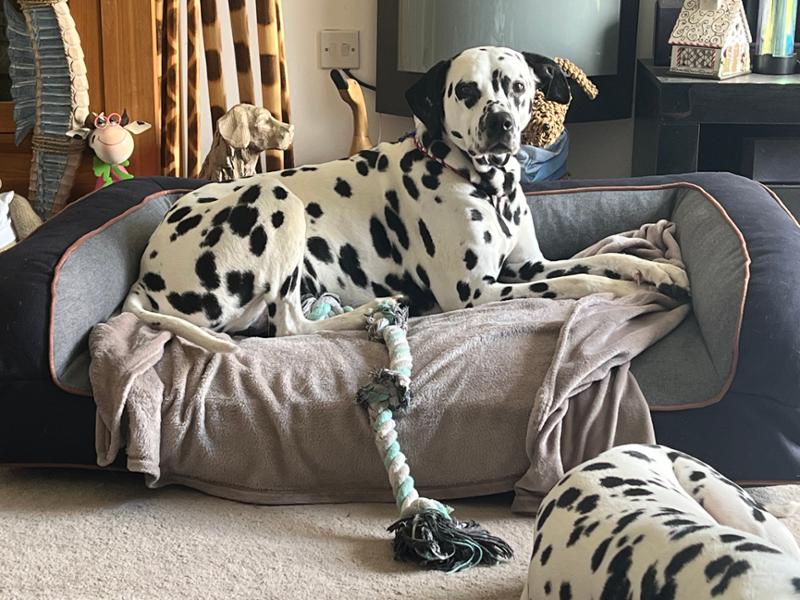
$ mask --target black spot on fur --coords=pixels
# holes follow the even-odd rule
[[[152,259],[153,259],[157,257],[158,253],[158,251],[154,250],[150,253],[149,258]]]
[[[690,475],[689,477],[691,481],[698,481],[704,479],[706,476],[706,474],[700,471],[693,471]]]
[[[174,309],[184,314],[194,314],[200,312],[202,309],[201,299],[200,295],[194,292],[188,292],[181,294],[173,292],[167,296],[167,300]]]
[[[419,219],[418,224],[418,229],[426,250],[429,256],[434,257],[436,249],[434,242],[428,229],[423,219]]]
[[[369,175],[369,168],[366,162],[364,161],[357,161],[356,164],[356,169],[359,174],[365,177]]]
[[[397,193],[393,190],[389,190],[385,193],[385,197],[394,211],[399,213],[399,199]]]
[[[213,227],[208,233],[203,240],[200,245],[202,247],[213,247],[219,240],[223,232],[222,227]]]
[[[650,457],[638,451],[634,450],[626,450],[622,452],[627,455],[644,461],[649,463],[654,461]]]
[[[231,209],[232,208],[228,207],[223,209],[214,216],[211,223],[215,226],[220,226],[224,224],[228,219],[230,215]]]
[[[342,178],[337,178],[336,184],[334,187],[334,189],[340,196],[348,198],[352,196],[352,190],[350,184]]]
[[[261,191],[261,185],[254,185],[249,187],[246,191],[242,193],[238,201],[240,203],[251,204],[255,202],[260,195]]]
[[[203,310],[208,320],[214,321],[220,318],[222,314],[222,311],[217,298],[213,293],[206,293],[201,300]]]
[[[558,499],[557,504],[558,508],[564,508],[571,505],[581,495],[581,491],[575,487],[570,487],[562,493]]]
[[[214,202],[218,200],[218,198],[214,197],[202,197],[197,199],[198,204],[199,203],[209,203]],[[236,191],[235,187],[233,191]]]
[[[365,159],[370,169],[371,168],[375,168],[379,157],[379,152],[371,149],[367,149],[359,152],[358,155],[364,159]]]
[[[750,570],[751,566],[747,561],[742,560],[734,562],[728,567],[720,581],[711,590],[711,596],[717,596],[723,594],[727,589],[732,579],[741,575]]]
[[[600,543],[593,553],[591,559],[590,565],[593,572],[596,572],[602,562],[604,558],[612,538],[606,538]]]
[[[152,310],[159,311],[159,305],[156,300],[149,295],[150,294],[145,294],[150,304]]]
[[[199,224],[202,219],[202,215],[195,215],[185,219],[178,223],[176,227],[175,231],[178,236],[181,236],[193,229]]]
[[[629,513],[623,516],[618,520],[617,524],[611,532],[616,535],[625,529],[629,525],[635,521],[641,516],[642,512],[640,509],[631,513]]]
[[[526,280],[530,280],[538,274],[544,271],[544,267],[542,263],[537,261],[532,263],[527,261],[520,269],[519,274],[520,278]]]
[[[471,293],[471,288],[468,282],[464,281],[459,281],[456,287],[460,300],[463,302],[467,301],[470,297]]]
[[[380,284],[373,282],[372,281],[371,285],[373,293],[376,297],[387,297],[392,295],[392,291]]]
[[[612,279],[618,280],[621,279],[621,275],[618,273],[614,271],[607,269],[604,272],[605,277]]]
[[[470,109],[475,106],[482,96],[480,89],[477,83],[473,81],[467,82],[459,81],[455,88],[456,99],[464,102],[466,108]]]
[[[425,269],[419,264],[416,268],[417,275],[422,282],[425,286],[430,287],[431,283],[428,275]]]
[[[601,596],[601,600],[607,600],[627,598],[631,597],[631,583],[628,577],[628,573],[632,564],[632,546],[626,546],[619,551],[609,563],[608,572],[608,576]]]
[[[512,286],[505,286],[501,291],[501,296],[505,297],[510,295],[511,293],[512,295],[513,290]]]
[[[568,582],[563,582],[559,589],[559,600],[572,600],[573,596],[572,597],[571,586]]]
[[[267,307],[269,317],[272,318],[274,317],[276,313],[277,307],[276,303],[269,303]]]
[[[434,175],[427,174],[422,177],[421,181],[427,189],[434,190],[438,188],[440,183],[438,177]]]
[[[529,288],[531,292],[540,293],[548,291],[548,284],[541,282],[530,284]]]
[[[293,271],[284,281],[281,286],[280,291],[280,295],[285,298],[294,288],[298,275],[299,267],[295,267]]]
[[[547,545],[542,552],[540,559],[541,565],[544,566],[547,564],[552,553],[553,548],[552,545]]]
[[[385,172],[388,168],[389,163],[388,156],[384,154],[381,154],[377,162],[377,168],[379,172]]]
[[[464,262],[468,270],[472,270],[477,264],[478,259],[475,253],[471,249],[467,249],[464,256]]]
[[[294,175],[298,171],[295,169],[288,169],[280,172],[280,176],[285,177],[289,177]]]
[[[673,578],[689,563],[700,555],[703,549],[703,543],[699,543],[688,546],[676,553],[670,561],[665,569],[665,575],[669,578]]]
[[[281,211],[275,211],[271,217],[271,221],[273,228],[277,229],[281,227],[284,222],[284,213]]]
[[[431,154],[436,158],[441,160],[445,159],[450,152],[450,147],[446,144],[438,140],[436,140],[431,144],[430,149]]]
[[[220,279],[217,270],[214,252],[206,251],[197,260],[195,266],[195,272],[202,286],[209,290],[213,290],[219,287],[220,283]]]
[[[396,212],[392,210],[387,206],[384,211],[384,215],[388,226],[396,235],[399,243],[404,249],[408,250],[410,241],[407,230],[404,223],[400,218]]]
[[[429,289],[420,287],[414,280],[409,272],[406,270],[401,278],[393,274],[387,275],[385,279],[385,284],[392,289],[403,294],[408,298],[409,304],[409,313],[413,316],[418,316],[432,309],[436,304],[435,298]]]
[[[332,256],[327,242],[323,238],[316,236],[308,238],[307,245],[308,249],[314,257],[323,262],[329,264],[333,262],[333,256]]]
[[[402,179],[404,186],[407,192],[413,199],[417,200],[419,197],[419,191],[416,185],[412,179],[407,175],[403,175]]]
[[[470,212],[472,222],[473,221],[481,221],[483,220],[483,216],[481,212],[477,209],[472,209]]]
[[[351,244],[346,244],[340,248],[339,259],[339,265],[343,272],[348,275],[355,285],[361,288],[366,288],[368,282],[367,277],[360,265],[360,260],[356,250]]]
[[[281,200],[285,200],[288,196],[288,191],[282,186],[276,186],[273,190],[273,194],[275,198]]]
[[[239,300],[239,307],[243,306],[249,302],[253,297],[254,293],[254,273],[250,271],[243,272],[235,271],[231,271],[226,274],[226,285],[228,292],[232,295],[238,296]]]
[[[611,463],[605,462],[596,462],[588,465],[581,469],[583,471],[593,471],[613,469],[617,467]]]
[[[415,148],[404,154],[400,161],[400,165],[401,169],[405,174],[411,171],[414,162],[419,161],[424,159],[424,155],[416,148]]]
[[[262,225],[257,225],[251,232],[249,241],[250,251],[256,256],[261,256],[265,249],[268,239],[266,232]]]
[[[177,209],[168,216],[167,221],[169,223],[175,223],[181,220],[191,212],[191,208],[187,207],[184,207]]]
[[[490,232],[489,231],[485,231],[484,234],[484,240],[487,244],[492,242],[492,236]]]
[[[238,205],[231,210],[228,222],[233,232],[242,237],[246,237],[250,233],[254,226],[258,217],[259,213],[258,209],[243,205]]]
[[[586,514],[594,510],[597,506],[599,499],[599,495],[595,494],[591,494],[593,495],[586,496],[580,501],[576,507],[576,511],[581,514]]]
[[[390,256],[391,252],[391,244],[386,229],[383,224],[378,218],[373,216],[370,220],[370,232],[372,237],[373,245],[378,255],[382,258],[386,258]]]
[[[319,218],[324,214],[319,204],[315,202],[310,202],[306,207],[306,211],[311,217],[315,218]]]
[[[753,517],[756,521],[760,522],[764,522],[765,521],[765,517],[762,511],[757,508],[754,507],[752,510]]]
[[[539,511],[536,526],[537,530],[541,531],[544,525],[548,519],[556,505],[556,500],[553,499],[542,509]]]
[[[163,291],[166,287],[164,279],[159,275],[155,273],[149,272],[142,277],[143,284],[151,291],[156,292]]]

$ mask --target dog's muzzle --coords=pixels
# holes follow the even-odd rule
[[[488,114],[485,121],[486,141],[486,150],[491,153],[496,154],[506,153],[512,150],[514,141],[513,137],[515,128],[513,116],[509,112],[503,111],[499,111]]]

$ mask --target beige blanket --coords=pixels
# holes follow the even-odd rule
[[[384,345],[367,340],[365,332],[330,333],[269,339],[243,338],[237,355],[212,354],[167,332],[154,331],[126,312],[95,328],[90,337],[92,386],[97,407],[96,446],[99,465],[109,465],[125,447],[128,469],[144,473],[149,487],[178,483],[235,500],[262,503],[289,503],[391,500],[391,493],[363,409],[353,403],[357,389],[388,360]],[[414,359],[413,404],[398,417],[398,434],[421,493],[442,499],[516,490],[515,511],[531,512],[564,471],[616,444],[654,441],[647,404],[628,368],[631,359],[675,328],[690,310],[658,293],[646,292],[616,300],[602,294],[577,300],[516,300],[416,319],[410,322],[409,339]],[[662,222],[600,242],[591,252],[628,251],[651,258],[680,262],[670,223]]]

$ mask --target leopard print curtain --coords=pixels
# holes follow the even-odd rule
[[[240,102],[257,104],[256,85],[260,79],[261,104],[280,120],[290,122],[289,92],[284,41],[284,30],[281,0],[184,0],[186,9],[185,32],[180,13],[182,0],[156,0],[158,20],[158,46],[160,57],[157,76],[160,85],[162,106],[161,142],[163,175],[198,176],[202,159],[201,143],[203,116],[200,111],[203,86],[207,88],[212,132],[216,127],[217,120],[235,103],[226,97],[224,65],[235,64]],[[293,155],[290,149],[286,151],[269,151],[265,158],[268,172],[294,166]],[[258,35],[258,76],[251,63],[249,26],[252,13],[247,7],[254,3]],[[234,52],[230,57],[224,54],[220,15],[224,9],[228,13]],[[185,63],[180,50],[181,35],[187,36]],[[201,73],[200,52],[205,54],[206,73]],[[186,77],[186,99],[181,96],[181,79]]]

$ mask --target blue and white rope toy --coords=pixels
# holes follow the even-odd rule
[[[399,443],[393,411],[404,408],[411,400],[411,382],[412,358],[407,338],[407,309],[394,301],[388,300],[377,307],[367,318],[366,326],[370,339],[385,342],[389,355],[389,367],[373,372],[372,381],[359,389],[356,401],[367,409],[375,443],[386,469],[401,518],[387,529],[394,534],[394,554],[396,559],[416,563],[427,568],[454,573],[479,564],[495,564],[513,557],[513,551],[505,541],[490,534],[474,521],[463,522],[455,520],[451,515],[453,509],[436,500],[420,496]],[[331,294],[324,294],[318,298],[304,297],[302,306],[307,318],[314,320],[324,319],[353,309],[342,307],[337,297]]]

